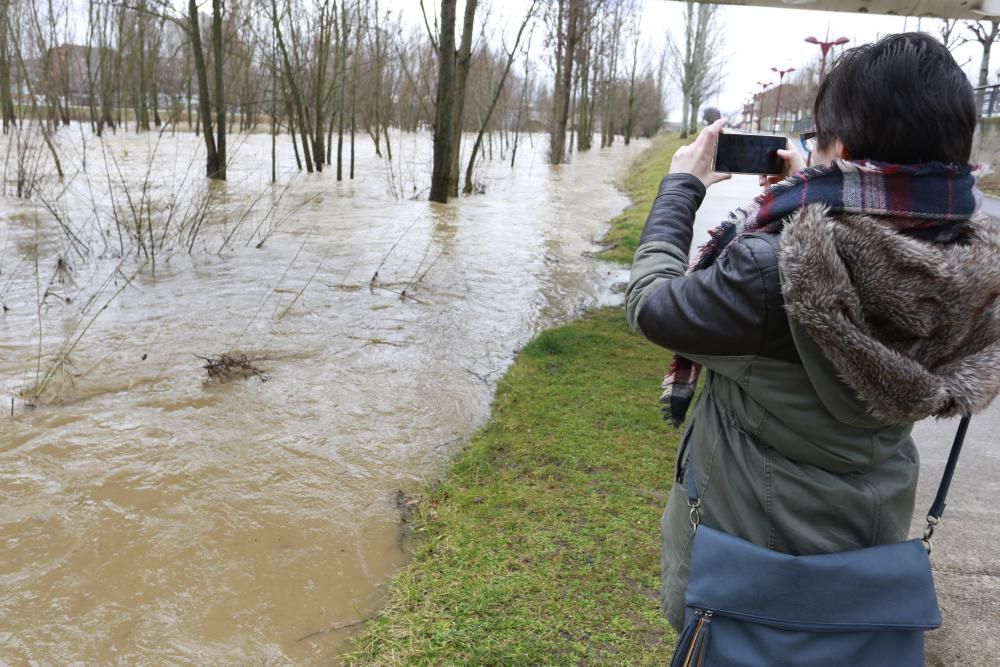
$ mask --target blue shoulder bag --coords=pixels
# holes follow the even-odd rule
[[[937,494],[930,509],[923,538],[833,554],[792,556],[772,551],[699,523],[700,504],[692,467],[688,471],[687,493],[692,525],[696,532],[686,597],[686,622],[670,667],[922,667],[924,663],[924,633],[941,625],[929,558],[932,534],[944,511],[946,497],[970,420],[968,415],[961,420]]]

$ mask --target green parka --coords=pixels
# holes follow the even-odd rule
[[[793,555],[830,553],[905,540],[914,508],[919,456],[910,434],[913,422],[929,415],[946,416],[983,409],[1000,389],[1000,237],[995,224],[980,221],[952,224],[910,235],[897,232],[872,217],[830,215],[822,206],[810,205],[787,218],[782,234],[758,233],[738,238],[715,265],[687,274],[694,216],[706,192],[698,178],[681,173],[664,179],[635,256],[626,297],[627,320],[635,331],[705,367],[702,394],[690,413],[678,452],[676,482],[662,519],[662,597],[664,611],[674,628],[681,629],[693,536],[683,483],[692,456],[704,523],[762,546]]]

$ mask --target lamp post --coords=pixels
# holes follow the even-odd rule
[[[810,36],[803,40],[808,43],[819,45],[821,49],[822,56],[821,63],[820,81],[821,83],[825,75],[825,65],[828,52],[833,46],[845,44],[850,41],[847,37],[841,37],[833,41],[819,41],[816,37]]]
[[[779,74],[779,85],[777,95],[775,111],[775,121],[778,122],[779,113],[782,88],[784,75],[791,72],[795,71],[794,67],[783,69],[779,69],[775,67],[770,68]]]
[[[763,116],[764,93],[769,86],[772,85],[771,82],[758,82],[756,83],[762,87],[761,93],[760,112],[758,119],[758,124],[757,128],[758,132],[761,131],[761,124]],[[752,117],[751,119],[751,129],[752,127]]]

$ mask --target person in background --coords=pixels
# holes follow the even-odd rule
[[[815,132],[804,135],[813,167],[795,150],[778,151],[786,162],[786,176],[720,225],[688,270],[694,216],[709,187],[730,176],[712,171],[713,152],[724,121],[716,120],[691,145],[678,149],[649,214],[634,260],[626,296],[627,319],[634,330],[675,353],[665,401],[675,424],[684,420],[700,375],[705,381],[678,448],[675,484],[662,519],[662,602],[672,626],[681,630],[693,535],[684,487],[694,473],[703,523],[772,550],[795,555],[833,553],[905,540],[915,502],[919,455],[910,434],[914,422],[931,416],[949,417],[983,410],[1000,391],[1000,228],[976,215],[978,196],[969,164],[976,114],[971,84],[946,48],[928,35],[906,32],[845,51],[821,84],[814,104]]]

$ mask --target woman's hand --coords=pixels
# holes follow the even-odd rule
[[[769,176],[761,175],[758,183],[762,186],[771,186],[790,176],[808,167],[806,160],[799,151],[794,148],[790,141],[786,141],[786,149],[779,149],[777,153],[784,161],[784,167],[781,174]]]
[[[688,173],[700,179],[706,188],[714,183],[732,178],[731,174],[715,172],[712,168],[717,140],[726,123],[726,119],[720,119],[704,128],[694,142],[677,150],[672,159],[669,174]]]

